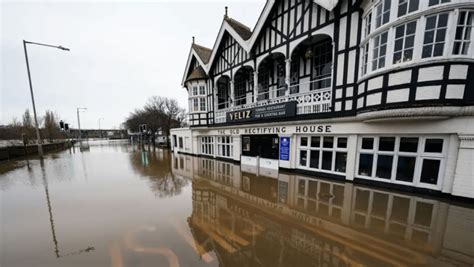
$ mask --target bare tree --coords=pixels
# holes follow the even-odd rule
[[[22,118],[23,120],[23,127],[28,128],[33,128],[33,124],[31,115],[29,111],[29,109],[26,109],[24,113]]]
[[[55,114],[51,111],[47,110],[44,117],[44,126],[45,138],[47,138],[52,143],[53,139],[61,137],[60,136],[60,131],[59,129],[57,115]]]
[[[176,127],[180,127],[185,115],[185,110],[179,106],[177,100],[159,96],[154,96],[150,98],[142,109],[137,109],[129,115],[124,124],[126,128],[130,129],[132,131],[138,131],[140,124],[146,124],[153,133],[157,132],[161,130],[168,137],[171,129]],[[154,138],[151,139],[154,145]]]

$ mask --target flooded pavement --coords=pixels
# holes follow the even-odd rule
[[[474,209],[466,205],[458,205],[422,197],[300,175],[248,168],[230,163],[182,155],[175,156],[164,150],[158,149],[145,152],[119,142],[91,144],[89,151],[66,151],[49,156],[43,161],[31,160],[29,166],[22,162],[0,163],[1,224],[0,243],[0,266],[286,266],[472,266],[474,262]]]

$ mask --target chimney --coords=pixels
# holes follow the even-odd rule
[[[195,38],[196,37],[192,36],[192,44],[196,43],[195,42]]]
[[[228,18],[228,8],[229,7],[225,6],[225,13],[224,18]]]

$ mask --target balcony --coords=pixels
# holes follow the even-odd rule
[[[309,82],[296,84],[289,87],[283,87],[263,92],[259,92],[257,96],[257,102],[254,102],[237,106],[232,106],[230,103],[224,104],[222,102],[220,106],[225,106],[226,108],[216,110],[215,115],[215,123],[226,123],[226,116],[227,112],[247,109],[292,101],[297,101],[297,106],[296,115],[325,113],[331,111],[332,93],[332,88],[328,87],[320,88],[321,80],[314,80]],[[294,93],[305,88],[309,89],[312,88],[317,88],[309,91],[298,93]],[[235,99],[236,103],[240,102],[239,99]]]

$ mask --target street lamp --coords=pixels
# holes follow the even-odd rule
[[[32,103],[34,115],[36,132],[37,137],[38,153],[41,158],[43,157],[43,153],[42,144],[39,128],[35,103],[32,84],[31,76],[28,57],[27,48],[27,44],[37,45],[42,46],[50,47],[60,49],[66,51],[70,51],[70,49],[61,46],[57,46],[39,43],[23,40],[24,51],[25,55],[27,70],[29,82],[30,91]]]
[[[98,118],[99,130],[100,138],[102,139],[101,124],[101,120],[105,119],[103,118]]]
[[[80,144],[81,145],[82,138],[81,133],[80,118],[79,112],[82,110],[84,110],[84,111],[88,109],[83,107],[81,108],[82,107],[78,107],[77,110],[77,115],[78,125],[79,137],[78,135]]]

